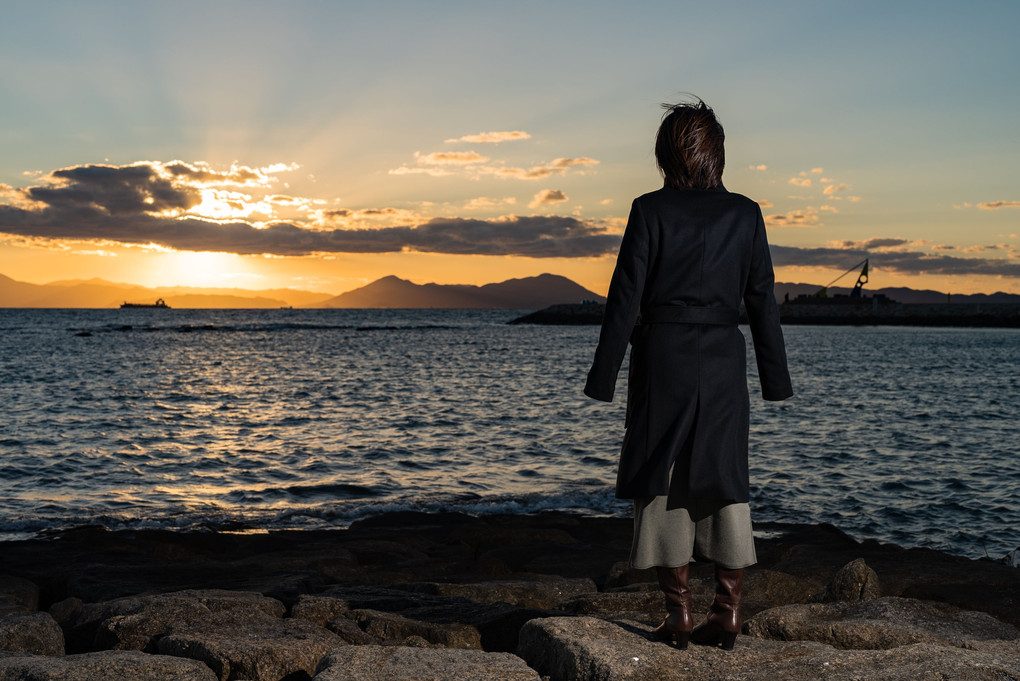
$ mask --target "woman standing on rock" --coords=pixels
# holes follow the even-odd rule
[[[655,632],[685,649],[689,640],[731,649],[740,627],[739,608],[743,569],[756,562],[749,508],[748,453],[749,405],[745,360],[745,340],[737,325],[741,300],[746,307],[764,400],[783,400],[793,395],[773,287],[774,277],[761,209],[753,200],[723,188],[724,132],[712,109],[699,100],[693,104],[663,105],[667,110],[657,134],[655,156],[666,186],[634,200],[610,286],[599,341],[584,393],[597,400],[611,401],[628,342],[631,346],[625,432],[619,463],[616,497],[634,500],[635,530],[630,561],[635,569],[655,566],[669,615]],[[693,558],[715,563],[716,595],[705,622],[694,630],[687,564]]]

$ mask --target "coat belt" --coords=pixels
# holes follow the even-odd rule
[[[677,305],[660,305],[641,312],[639,323],[644,324],[659,324],[663,323],[690,324],[723,325],[737,325],[739,321],[739,311],[733,308]]]

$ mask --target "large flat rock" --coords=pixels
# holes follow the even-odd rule
[[[136,651],[102,651],[98,652],[59,657],[37,656],[22,656],[0,657],[0,681],[216,681],[216,675],[203,663],[193,660],[161,655],[152,655]]]
[[[839,650],[821,643],[796,641],[774,641],[745,636],[739,637],[734,651],[693,645],[685,652],[651,639],[651,627],[639,624],[617,624],[589,617],[535,619],[522,628],[517,654],[542,675],[557,681],[763,681],[816,681],[821,678],[829,681],[984,680],[1003,680],[1020,677],[1020,645],[1015,641],[976,642],[965,649],[925,643],[904,646],[889,650]]]
[[[607,619],[633,619],[659,622],[666,615],[664,599],[657,583],[635,583],[609,591],[584,593],[561,605],[562,609],[573,613],[598,616]],[[745,575],[741,610],[745,618],[763,610],[790,603],[807,602],[810,597],[822,587],[821,583],[770,570],[749,570]],[[715,594],[715,582],[712,576],[693,577],[690,581],[695,618],[699,618],[708,611]]]
[[[521,659],[508,653],[489,653],[473,650],[436,649],[383,646],[356,646],[334,652],[324,659],[319,672],[314,677],[314,681],[471,681],[483,679],[487,681],[539,681],[539,675]]]
[[[300,618],[281,619],[257,610],[239,610],[235,609],[211,613],[204,617],[175,627],[158,641],[158,649],[161,654],[192,658],[203,662],[214,671],[220,681],[243,679],[254,681],[278,681],[314,674],[319,663],[329,652],[347,645],[345,641],[333,633]]]
[[[0,650],[38,655],[60,656],[64,654],[64,639],[62,630],[52,616],[44,612],[18,613],[0,617]]]
[[[420,593],[394,588],[359,586],[332,589],[317,596],[303,597],[294,608],[293,614],[332,628],[340,621],[336,618],[357,610],[369,610],[399,614],[404,618],[424,623],[467,626],[477,630],[483,650],[509,653],[516,648],[519,629],[528,620],[560,613],[553,611],[518,607],[502,602],[478,603],[459,597]]]
[[[841,649],[885,649],[922,642],[950,646],[964,646],[968,641],[993,639],[1014,640],[1020,638],[1020,630],[985,613],[961,610],[945,603],[890,597],[866,601],[786,605],[758,613],[746,625],[747,633],[753,636],[779,640],[811,640],[829,644]]]
[[[96,603],[83,604],[67,616],[68,647],[71,652],[83,652],[105,649],[136,650],[155,652],[155,642],[172,628],[201,618],[211,613],[232,610],[257,611],[276,617],[282,616],[286,609],[281,602],[258,593],[210,589],[206,590],[186,590],[161,594],[127,597]]]
[[[501,602],[520,607],[546,609],[560,609],[565,602],[583,595],[597,593],[597,585],[589,578],[546,578],[531,580],[499,580],[471,583],[438,583],[434,582],[399,585],[400,589],[420,593],[464,598],[474,602]]]
[[[445,623],[429,622],[407,618],[399,614],[370,610],[355,610],[348,615],[365,633],[378,639],[399,642],[412,637],[419,637],[431,644],[449,648],[479,649],[482,647],[480,634],[476,628],[470,625],[455,622]]]

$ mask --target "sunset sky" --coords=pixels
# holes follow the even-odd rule
[[[1020,3],[1014,2],[521,2],[177,2],[6,2],[0,36],[0,274],[35,283],[94,277],[149,286],[289,287],[339,294],[390,273],[421,283],[484,283],[552,271],[604,294],[632,198],[661,186],[651,149],[662,103],[693,92],[714,107],[727,132],[726,186],[762,204],[779,281],[823,283],[870,255],[871,287],[906,286],[956,292],[1020,292]]]

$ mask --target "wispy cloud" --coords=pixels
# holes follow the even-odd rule
[[[401,222],[405,223],[423,221],[425,217],[417,211],[404,208],[383,207],[379,208],[345,209],[331,209],[314,211],[311,215],[313,222],[307,224],[317,226],[350,228],[370,225],[374,228],[378,228],[381,223],[386,226]]]
[[[500,208],[504,206],[516,204],[516,198],[511,196],[509,197],[498,198],[480,197],[474,198],[466,202],[463,207],[467,210],[491,210]]]
[[[489,158],[473,151],[464,151],[460,152],[435,152],[425,155],[420,155],[416,154],[417,162],[424,165],[460,165],[480,163],[488,161]]]
[[[766,171],[769,167],[765,164],[753,164],[748,166],[748,169],[752,170],[761,171]]]
[[[859,241],[855,241],[847,240],[836,242],[835,247],[845,249],[868,250],[903,246],[911,243],[911,241],[906,239],[894,237],[880,237]]]
[[[980,245],[974,245],[961,249],[965,253],[977,253],[1003,250],[1007,251],[1011,248],[1009,244],[982,244]]]
[[[522,168],[508,167],[484,168],[484,172],[500,177],[530,180],[543,179],[555,175],[562,175],[572,168],[597,165],[600,161],[587,157],[577,158],[557,158],[547,164],[537,165],[526,169]]]
[[[819,218],[817,209],[809,207],[805,209],[794,210],[783,213],[765,216],[766,226],[783,227],[793,226],[796,227],[814,227],[820,225]]]
[[[454,151],[452,152],[435,152],[424,155],[416,151],[414,155],[416,166],[410,166],[406,165],[390,170],[390,174],[398,175],[417,174],[425,174],[436,177],[440,177],[454,175],[462,168],[484,163],[491,159],[474,151]]]
[[[163,176],[169,175],[173,178],[186,179],[190,185],[211,186],[268,187],[277,181],[276,174],[297,170],[300,166],[295,163],[278,163],[263,167],[252,167],[235,164],[225,171],[217,171],[204,162],[190,163],[175,161],[165,164],[157,162],[143,161],[126,167],[150,167]],[[75,173],[78,179],[91,168],[97,180],[103,181],[103,169],[110,166],[78,166],[65,171]],[[62,170],[53,172],[50,176],[61,177]]]
[[[457,138],[453,138],[445,140],[446,143],[456,143],[460,142],[473,143],[486,143],[497,144],[507,141],[525,140],[532,138],[529,133],[522,131],[494,131],[467,135]]]
[[[810,187],[812,184],[812,179],[805,177],[793,177],[788,180],[789,184],[801,187]]]
[[[571,170],[583,173],[585,167],[599,165],[599,160],[585,156],[556,158],[551,161],[526,167],[508,166],[502,159],[490,162],[490,158],[473,151],[435,152],[427,154],[414,153],[414,164],[405,164],[389,170],[390,175],[426,174],[435,177],[453,176],[476,180],[486,176],[507,179],[536,180],[563,174]],[[446,140],[447,143],[467,142],[497,144],[504,141],[529,139],[530,135],[523,131],[499,131],[479,133]]]
[[[1020,208],[1020,201],[1004,201],[1001,200],[992,202],[978,203],[977,208],[981,210],[995,210],[1003,208]]]
[[[843,183],[839,183],[837,184],[830,184],[826,186],[823,191],[823,194],[827,195],[831,195],[846,191],[850,189],[850,185]]]
[[[434,160],[438,154],[417,157],[416,162],[420,165],[414,166],[403,165],[388,172],[394,175],[423,174],[437,177],[452,176],[456,175],[470,179],[477,179],[483,176],[490,176],[503,179],[537,180],[564,174],[571,169],[580,167],[598,165],[599,161],[588,157],[570,158],[558,158],[548,163],[532,166],[528,168],[508,167],[501,164],[484,164],[488,159],[484,157],[478,160],[455,160],[442,162]]]
[[[533,209],[543,205],[549,205],[567,201],[568,197],[561,190],[545,189],[535,194],[532,201],[529,203],[529,207]]]

